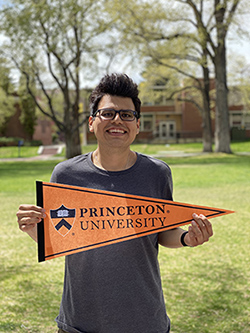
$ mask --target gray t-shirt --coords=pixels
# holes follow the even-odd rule
[[[57,320],[58,327],[70,333],[168,333],[170,328],[170,322],[166,313],[158,263],[158,234],[151,235],[70,255],[65,258],[65,271],[64,288],[60,310]],[[130,194],[172,200],[172,180],[170,168],[163,162],[141,154],[137,154],[137,161],[132,167],[126,170],[115,172],[111,172],[99,169],[91,162],[91,153],[62,162],[56,166],[51,177],[51,182]]]

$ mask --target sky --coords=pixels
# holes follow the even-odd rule
[[[228,55],[233,55],[235,60],[238,57],[243,57],[245,58],[246,66],[249,65],[250,67],[250,37],[249,37],[248,41],[247,39],[239,38],[235,31],[228,30],[231,32],[228,34],[227,43],[227,51]],[[137,73],[134,69],[132,69],[127,67],[120,63],[119,62],[118,66],[113,66],[112,70],[115,71],[126,71],[126,73],[132,77],[136,83],[139,83],[142,79],[140,75],[140,68]],[[250,14],[246,15],[248,16],[243,17],[241,24],[243,30],[248,31],[249,35],[250,35]],[[0,0],[0,10],[3,5],[8,3],[10,1],[6,0]],[[0,33],[0,44],[3,39],[3,35],[2,37]],[[229,66],[227,67],[230,67],[230,63],[229,61]]]

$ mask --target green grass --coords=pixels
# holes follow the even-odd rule
[[[0,287],[1,293],[0,302],[1,306],[0,327],[0,332],[57,332],[53,321],[57,313],[61,295],[63,276],[63,260],[58,260],[44,265],[37,262],[36,244],[18,229],[15,214],[20,203],[35,203],[35,179],[40,180],[49,181],[51,173],[56,162],[6,162],[0,164],[0,174],[1,190],[0,194],[1,210],[1,255],[0,259],[1,269]]]
[[[23,146],[19,148],[17,146],[15,147],[0,147],[0,158],[10,158],[27,157],[37,156],[38,147],[35,147]]]
[[[179,249],[172,251],[161,248],[160,259],[164,292],[168,311],[172,321],[172,332],[180,332],[250,332],[250,311],[249,307],[250,297],[250,254],[249,231],[250,211],[249,207],[250,187],[249,175],[250,165],[250,157],[236,156],[230,158],[220,155],[211,159],[192,158],[187,164],[185,158],[179,164],[175,159],[173,164],[169,161],[172,166],[175,189],[174,194],[174,200],[236,210],[235,214],[213,219],[214,235],[210,242],[198,248]]]
[[[195,333],[250,332],[250,254],[249,231],[250,211],[249,207],[250,187],[249,173],[250,167],[250,156],[210,154],[183,158],[172,157],[164,158],[172,168],[174,183],[174,200],[234,210],[237,213],[213,219],[214,235],[209,242],[200,247],[194,248],[170,249],[160,248],[159,258],[161,269],[162,281],[167,310],[172,322],[172,333]],[[56,161],[35,161],[33,162],[0,162],[1,241],[0,301],[1,307],[0,332],[30,332],[52,333],[57,331],[54,319],[58,314],[63,284],[63,271],[64,259],[60,258],[38,264],[36,244],[18,229],[15,214],[20,203],[35,203],[35,180],[48,181]],[[150,150],[161,151],[168,147],[161,146],[155,149],[146,145],[144,153],[148,154]],[[237,151],[246,151],[250,147],[238,145]]]
[[[149,144],[133,144],[132,147],[133,150],[146,154],[161,155],[165,155],[174,151],[178,151],[188,153],[201,153],[203,148],[202,143],[198,143],[176,144],[172,144],[168,145],[164,144],[153,145]],[[250,140],[242,142],[231,142],[231,148],[234,153],[239,153],[246,152],[250,153]],[[18,147],[0,147],[0,158],[15,158],[19,157]],[[20,157],[31,157],[37,155],[38,147],[30,147],[24,146],[20,148]],[[82,147],[82,154],[92,151],[96,149],[96,144],[90,144]],[[64,148],[59,156],[65,156],[65,150]]]

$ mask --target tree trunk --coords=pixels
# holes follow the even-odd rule
[[[79,120],[78,103],[76,103],[70,107],[68,96],[67,95],[66,102],[67,100],[66,106],[67,110],[65,110],[64,118],[66,126],[65,128],[65,132],[66,154],[66,158],[68,159],[81,154],[81,146],[80,137],[79,124]]]
[[[71,105],[70,100],[69,94],[67,89],[64,95],[64,122],[65,126],[64,129],[66,149],[66,158],[68,159],[81,154],[81,153],[80,131],[79,126],[79,97],[77,94],[75,102]]]
[[[218,152],[231,153],[230,142],[230,127],[229,118],[228,99],[227,76],[226,51],[225,40],[228,27],[226,27],[225,21],[225,16],[226,6],[221,3],[221,0],[214,0],[214,13],[216,22],[217,38],[217,46],[215,49],[215,54],[213,59],[215,70],[216,98],[215,121],[215,151]]]
[[[208,67],[203,67],[203,73],[204,85],[202,93],[203,93],[203,110],[202,117],[203,121],[202,125],[203,129],[203,152],[212,152],[213,150],[212,146],[213,142],[212,127],[211,123],[210,104],[210,97],[209,93],[210,91],[210,87],[209,72]]]
[[[202,138],[203,142],[203,152],[212,152],[213,150],[213,146],[212,148],[213,143],[212,132],[211,121],[210,112],[210,108],[206,108],[208,107],[205,105],[204,106],[204,111],[202,115],[203,121],[202,128],[203,126],[203,134]]]
[[[72,134],[72,130],[70,128],[67,128],[66,132],[65,130],[65,135],[66,153],[66,158],[68,159],[81,154],[81,148],[80,139],[79,130],[75,130]]]
[[[226,73],[226,49],[224,44],[217,48],[217,52],[215,58],[215,65],[216,87],[216,100],[215,123],[215,151],[217,152],[232,153],[230,146],[230,125],[229,120],[228,97],[228,93]]]

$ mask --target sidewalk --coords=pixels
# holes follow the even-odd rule
[[[40,146],[37,153],[38,155],[30,157],[26,157],[6,158],[0,158],[0,162],[22,162],[29,161],[48,160],[62,160],[65,158],[62,156],[54,156],[61,153],[63,148],[64,148],[64,145],[53,145],[49,146]]]
[[[63,156],[55,156],[56,154],[60,154],[64,146],[65,145],[54,145],[52,146],[40,146],[38,150],[38,155],[31,157],[23,158],[25,157],[9,158],[0,158],[0,162],[13,162],[28,161],[49,160],[62,160],[66,158]],[[151,154],[152,157],[160,159],[160,158],[175,157],[189,157],[203,155],[208,155],[211,153],[196,152],[198,153],[189,153],[181,151],[160,151],[156,154]],[[250,152],[238,152],[233,154],[237,155],[246,156],[250,156]]]

